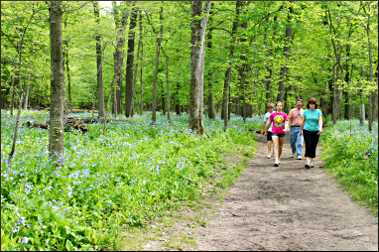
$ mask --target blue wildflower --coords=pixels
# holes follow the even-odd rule
[[[33,185],[29,183],[25,184],[25,189],[24,190],[26,194],[28,194],[32,191],[33,187]]]
[[[29,242],[29,238],[27,237],[22,237],[21,242],[23,244],[27,244]]]
[[[17,225],[24,225],[25,223],[25,217],[21,216],[17,222]]]
[[[12,231],[12,233],[18,233],[20,231],[20,227],[17,225],[15,226],[14,227]]]

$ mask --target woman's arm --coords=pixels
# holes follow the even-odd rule
[[[319,135],[323,130],[323,122],[322,113],[319,118],[319,122],[318,120],[319,126]]]
[[[266,134],[269,127],[271,123],[270,117],[269,117],[266,122],[264,129],[264,134]]]
[[[288,127],[289,123],[287,119],[285,122],[285,127],[284,132],[288,132],[289,130],[289,125]]]
[[[303,135],[303,130],[305,122],[306,118],[305,120],[305,116],[303,113],[303,115],[300,126],[300,134]]]

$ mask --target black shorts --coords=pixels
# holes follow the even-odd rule
[[[268,131],[267,132],[267,141],[272,141],[272,132]]]
[[[285,137],[285,134],[272,134],[272,136],[278,136],[276,137],[281,138]]]

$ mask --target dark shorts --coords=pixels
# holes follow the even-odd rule
[[[267,141],[272,141],[272,132],[268,131],[267,134]]]
[[[272,136],[275,136],[281,138],[285,137],[285,134],[272,134]]]

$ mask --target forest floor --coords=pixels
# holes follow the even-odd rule
[[[143,250],[261,250],[347,250],[353,251],[362,250],[378,250],[378,218],[373,216],[370,211],[354,202],[350,198],[337,183],[334,178],[322,169],[322,163],[318,158],[314,168],[308,170],[304,170],[304,161],[300,161],[289,158],[289,145],[285,145],[280,167],[273,167],[273,160],[265,158],[266,148],[264,143],[258,143],[255,157],[230,189],[222,195],[205,197],[202,201],[191,207],[185,207],[179,212],[171,216],[162,218],[154,223],[144,230],[125,234],[121,249],[128,250],[138,249]]]

